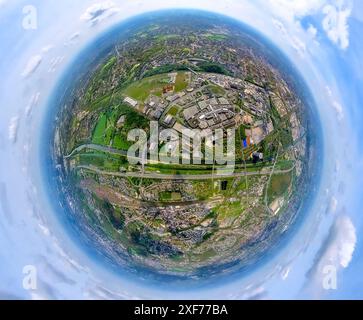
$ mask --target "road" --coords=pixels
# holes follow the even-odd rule
[[[85,144],[76,148],[68,155],[64,157],[66,159],[71,157],[81,151],[85,149],[90,149],[102,152],[119,155],[126,156],[127,156],[127,151],[123,150],[116,149],[111,147],[104,146],[93,144]]]
[[[94,150],[97,151],[116,155],[120,155],[128,158],[127,151],[123,150],[121,150],[110,147],[100,145],[92,144],[85,144],[80,146],[79,146],[72,151],[69,155],[65,156],[64,155],[64,159],[68,159],[74,156],[78,153],[86,149]],[[235,165],[236,168],[244,168],[245,170],[246,165],[243,163],[239,163],[239,161],[237,161]],[[171,163],[159,161],[158,164],[169,165]],[[210,165],[197,165],[200,167],[204,166],[206,168],[210,168]]]
[[[92,171],[101,175],[115,176],[120,177],[131,177],[148,179],[171,180],[201,180],[216,179],[235,178],[239,177],[252,176],[271,175],[272,170],[268,170],[252,172],[237,172],[222,174],[200,174],[174,175],[157,173],[153,172],[149,173],[135,172],[110,172],[106,171],[90,166],[77,166],[77,169],[83,169]],[[293,167],[286,170],[274,170],[273,173],[276,174],[283,174],[291,172],[295,168]]]

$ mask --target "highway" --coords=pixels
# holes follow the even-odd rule
[[[69,155],[65,156],[64,155],[64,159],[68,159],[74,156],[78,153],[86,149],[94,150],[97,151],[116,155],[120,155],[128,158],[127,151],[123,150],[121,150],[110,147],[100,145],[92,144],[85,144],[80,146],[79,146],[72,151]],[[238,163],[238,161],[235,165],[236,168],[245,168],[245,164],[243,163]],[[158,164],[170,165],[170,163],[159,161]],[[196,165],[199,167],[203,167],[207,168],[211,166],[209,165]]]
[[[132,177],[148,179],[171,180],[201,180],[216,179],[235,178],[239,177],[252,176],[271,175],[272,171],[273,171],[273,174],[283,174],[291,172],[295,167],[285,170],[266,170],[253,172],[228,172],[224,174],[197,174],[177,175],[165,174],[152,172],[148,173],[136,172],[112,172],[101,170],[97,168],[90,166],[77,166],[76,169],[82,169],[89,170],[98,174],[103,175],[121,177]]]

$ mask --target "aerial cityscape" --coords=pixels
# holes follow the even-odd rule
[[[363,2],[356,0],[220,0],[84,0],[42,1],[0,0],[0,106],[0,246],[0,300],[124,300],[115,305],[125,318],[156,316],[163,318],[196,315],[245,314],[244,300],[358,300],[363,298],[362,214],[363,116],[362,40]]]
[[[110,246],[110,252],[125,265],[132,263],[159,272],[180,275],[197,275],[204,268],[226,265],[240,266],[261,254],[276,242],[296,217],[301,205],[299,193],[305,192],[309,178],[309,127],[306,107],[287,76],[268,61],[267,55],[235,25],[205,17],[199,18],[192,15],[184,19],[163,17],[140,23],[110,46],[87,73],[85,84],[74,89],[72,97],[61,111],[55,133],[54,147],[56,166],[59,172],[59,185],[71,208],[82,220],[85,228]],[[147,147],[143,162],[141,152],[129,161],[128,152],[138,142],[129,135],[135,128],[145,132]],[[233,150],[233,170],[227,171],[225,164],[214,159],[218,144],[225,155]],[[166,133],[157,133],[155,142],[153,129]],[[220,129],[223,135],[213,134]]]

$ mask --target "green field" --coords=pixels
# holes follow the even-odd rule
[[[127,96],[142,102],[145,101],[150,94],[161,97],[163,88],[165,86],[168,84],[169,78],[167,75],[163,74],[164,75],[158,75],[142,79],[142,80],[133,83],[125,89],[123,93]]]
[[[164,191],[166,192],[160,192],[159,197],[160,201],[166,202],[171,201],[180,201],[181,199],[181,194],[177,192]]]
[[[111,146],[117,149],[126,150],[132,145],[132,142],[127,141],[127,135],[129,131],[135,128],[141,128],[146,130],[149,126],[149,122],[147,118],[140,114],[130,107],[126,105],[120,105],[111,108],[106,112],[101,115],[93,132],[92,139],[92,143],[99,145]],[[117,128],[117,122],[121,116],[125,116],[125,121],[121,128]]]
[[[268,188],[268,196],[270,201],[272,201],[277,198],[280,197],[284,196],[290,186],[292,181],[292,177],[291,173],[287,173],[285,174],[277,174],[272,176],[270,184]]]
[[[200,200],[207,200],[212,197],[213,197],[215,190],[213,182],[211,180],[207,180],[205,181],[197,181],[193,182],[193,187],[194,193],[197,199]]]
[[[94,131],[92,141],[93,143],[103,145],[105,140],[105,134],[107,123],[107,117],[104,113],[100,118],[98,122]]]
[[[209,39],[207,40],[216,41],[222,41],[227,39],[228,37],[227,35],[221,34],[209,34],[209,33],[204,35],[204,36]]]
[[[175,117],[178,113],[179,112],[179,108],[177,106],[173,106],[169,109],[168,114],[169,114]]]
[[[100,70],[101,75],[104,75],[109,72],[116,63],[117,62],[117,58],[114,56],[110,58],[106,64],[102,67],[101,72]]]
[[[150,95],[154,95],[160,97],[162,96],[163,88],[169,84],[170,77],[165,73],[163,74],[159,74],[145,78],[139,81],[133,83],[126,88],[123,92],[123,94],[141,102],[144,102]],[[175,89],[176,93],[186,89],[189,83],[189,79],[185,72],[179,72],[176,78]]]
[[[106,171],[118,171],[121,166],[127,166],[128,164],[127,159],[120,155],[113,155],[106,153],[98,151],[87,151],[77,155],[79,165],[89,166],[93,166],[101,168]]]
[[[224,96],[226,92],[225,91],[222,87],[215,85],[212,85],[208,86],[208,87],[213,94],[217,96]]]
[[[157,36],[156,40],[157,39],[159,41],[174,40],[180,38],[180,35],[176,34],[166,34],[168,35],[163,35]]]
[[[189,83],[189,78],[185,72],[179,72],[176,78],[175,88],[175,92],[179,92],[182,91],[186,89]]]
[[[213,210],[217,215],[218,213],[218,221],[220,222],[226,219],[234,219],[239,217],[245,210],[245,203],[244,203],[240,201],[238,201],[231,203],[227,202],[220,205],[213,209]]]

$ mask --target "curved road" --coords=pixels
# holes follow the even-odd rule
[[[67,158],[66,159],[71,157],[77,153],[85,149],[90,149],[102,152],[104,152],[112,154],[127,156],[127,151],[117,149],[110,147],[103,146],[94,144],[85,144],[76,148],[68,155],[63,158]]]

